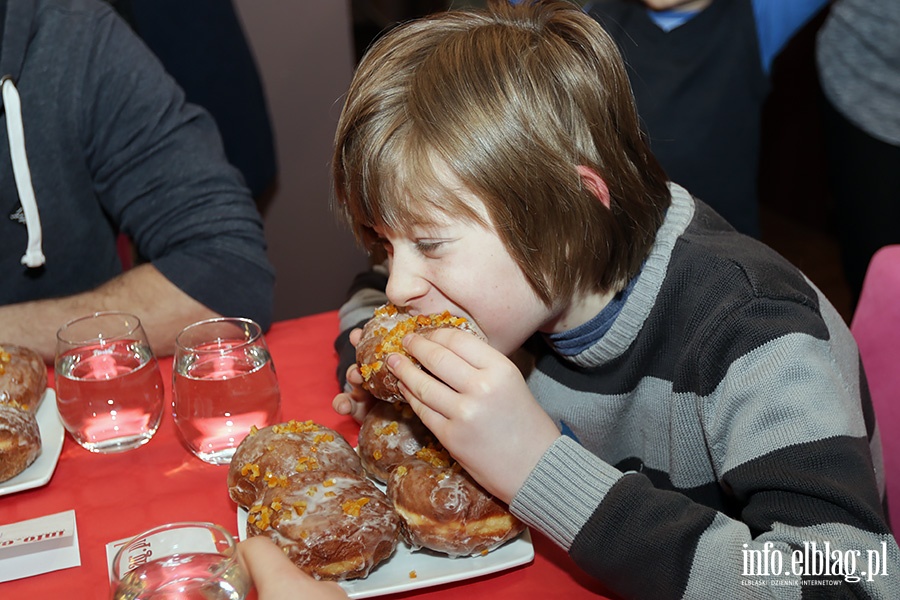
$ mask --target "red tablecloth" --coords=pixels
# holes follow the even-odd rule
[[[108,598],[106,544],[138,533],[155,525],[178,521],[213,521],[236,533],[236,506],[229,497],[225,486],[227,467],[208,465],[190,455],[178,439],[171,416],[167,410],[156,436],[145,446],[122,454],[102,455],[86,452],[67,436],[52,480],[43,487],[0,497],[0,525],[75,509],[82,566],[0,584],[0,597],[10,600],[56,598]],[[312,420],[336,429],[355,445],[358,431],[357,423],[332,411],[331,400],[338,391],[335,374],[337,359],[332,344],[337,332],[337,313],[327,313],[276,323],[266,337],[277,369],[282,394],[284,419]],[[497,574],[397,595],[390,598],[477,598],[596,598],[603,593],[602,587],[580,571],[563,551],[537,532],[532,532],[536,559],[530,564]],[[160,360],[166,388],[167,406],[170,400],[171,359]]]

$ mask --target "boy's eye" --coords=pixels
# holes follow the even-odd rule
[[[416,247],[419,252],[423,254],[428,254],[433,252],[439,249],[445,242],[441,240],[416,240]]]

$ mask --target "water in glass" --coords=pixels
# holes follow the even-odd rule
[[[114,452],[135,448],[149,441],[159,426],[163,404],[163,385],[157,362],[145,340],[125,339],[109,343],[80,346],[58,355],[56,367],[56,383],[57,403],[61,419],[66,428],[80,445],[93,452]]]

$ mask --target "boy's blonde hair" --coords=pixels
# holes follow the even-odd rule
[[[540,298],[549,306],[580,292],[615,290],[634,275],[649,252],[670,200],[665,175],[642,137],[625,68],[615,44],[599,24],[570,2],[552,1],[516,5],[500,0],[484,11],[451,11],[400,25],[376,42],[363,57],[351,84],[337,130],[333,168],[335,200],[360,241],[371,248],[375,240],[374,227],[382,225],[398,231],[429,223],[437,211],[482,222],[476,210],[447,181],[447,173],[484,202],[490,221]],[[576,168],[580,164],[593,170],[607,183],[611,207],[605,207],[583,182]]]

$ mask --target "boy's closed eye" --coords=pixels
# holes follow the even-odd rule
[[[447,244],[449,240],[439,239],[418,239],[415,243],[418,252],[425,256],[435,255],[437,253]]]

